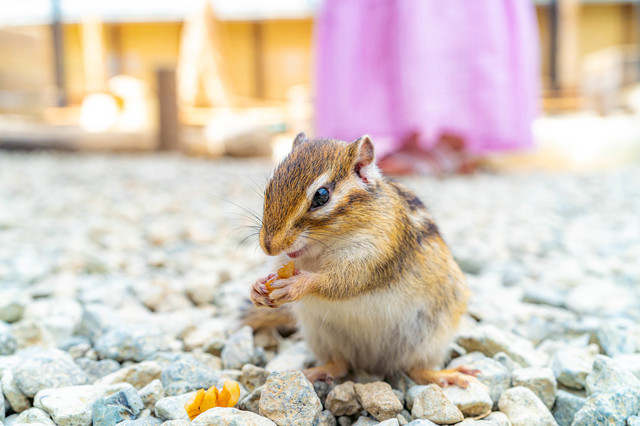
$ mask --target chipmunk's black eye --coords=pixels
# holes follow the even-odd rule
[[[318,189],[314,195],[311,205],[311,209],[315,209],[325,204],[329,201],[330,195],[328,190],[324,187],[323,187],[319,189]]]

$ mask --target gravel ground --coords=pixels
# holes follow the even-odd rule
[[[467,317],[451,350],[451,366],[465,364],[479,369],[481,385],[465,389],[418,386],[405,376],[378,378],[360,374],[339,385],[311,384],[296,370],[314,364],[313,356],[296,334],[286,337],[239,326],[239,312],[246,305],[249,285],[265,272],[265,260],[249,230],[249,210],[261,214],[260,190],[272,165],[257,161],[216,162],[172,156],[119,156],[0,153],[0,424],[112,425],[189,424],[183,405],[198,390],[233,378],[242,385],[238,407],[211,409],[193,420],[194,424],[404,425],[457,424],[502,425],[593,424],[640,425],[640,168],[580,175],[539,173],[407,180],[433,212],[444,236],[466,274],[473,293]]]

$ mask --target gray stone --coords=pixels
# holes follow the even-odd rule
[[[499,410],[506,414],[513,426],[552,426],[556,425],[555,420],[550,412],[541,400],[528,388],[520,386],[509,389],[504,392],[499,401]]]
[[[27,396],[32,397],[41,389],[53,388],[80,385],[87,383],[87,377],[80,367],[76,364],[68,353],[55,349],[44,351],[40,351],[32,352],[27,356],[17,365],[13,369],[14,380],[19,389]]]
[[[255,412],[253,413],[259,414],[260,400],[262,389],[261,387],[255,389],[250,393],[243,398],[238,402],[237,408],[241,410]]]
[[[523,367],[520,364],[512,360],[506,353],[502,352],[498,352],[498,353],[494,355],[491,359],[501,364],[511,375],[512,370]]]
[[[5,418],[5,413],[6,409],[5,404],[5,400],[2,388],[2,384],[0,381],[0,422],[3,422]]]
[[[543,402],[550,410],[554,406],[557,387],[556,379],[551,369],[546,367],[531,367],[529,368],[517,369],[512,372],[512,384],[514,387],[519,386],[523,386],[532,390]]]
[[[85,336],[95,343],[108,330],[122,326],[122,321],[118,316],[114,309],[108,306],[96,303],[84,304],[81,320],[77,326],[76,333],[81,336]]]
[[[511,333],[503,331],[492,325],[482,325],[469,329],[465,330],[459,334],[456,341],[461,346],[468,352],[479,351],[489,357],[491,357],[500,352],[505,352],[511,358],[525,367],[532,366],[541,366],[547,363],[547,355],[542,352],[536,350],[530,341]]]
[[[480,426],[512,426],[508,418],[504,413],[498,411],[494,411],[488,416],[481,420],[477,422]]]
[[[326,398],[331,391],[335,385],[332,381],[328,382],[326,381],[316,380],[313,384],[314,388],[324,407],[326,402]]]
[[[277,354],[272,360],[268,362],[265,368],[271,372],[276,371],[301,370],[309,366],[314,361],[314,356],[304,341],[300,341],[288,347],[283,351]]]
[[[7,416],[4,421],[4,426],[12,426],[19,415],[14,413],[14,414]]]
[[[132,420],[125,420],[117,424],[119,426],[158,426],[163,424],[162,420],[154,417],[143,417],[138,419]]]
[[[212,386],[216,385],[217,381],[221,378],[221,373],[211,369],[198,362],[193,359],[183,358],[173,362],[163,369],[161,377],[165,395],[170,396],[174,396],[200,389],[202,388],[207,389]]]
[[[154,380],[160,379],[162,374],[162,367],[157,361],[144,361],[117,370],[103,377],[96,382],[96,384],[105,385],[124,382],[129,383],[137,389],[140,389],[147,385]]]
[[[405,395],[405,402],[408,410],[412,410],[413,404],[415,399],[423,390],[427,388],[427,385],[416,385],[409,388]]]
[[[311,424],[322,409],[321,403],[312,385],[300,371],[289,371],[285,372],[275,372],[270,375],[262,389],[259,406],[261,415],[266,417],[280,425],[300,425]]]
[[[390,385],[385,382],[374,382],[365,384],[355,384],[354,387],[356,396],[358,401],[363,408],[375,418],[379,421],[383,421],[393,418],[402,411],[403,406],[394,393]]]
[[[408,423],[407,426],[437,426],[436,423],[434,423],[426,419],[417,419]]]
[[[471,381],[466,390],[458,386],[448,386],[442,389],[446,397],[459,408],[463,415],[468,416],[476,416],[485,414],[492,409],[493,402],[486,388],[481,384]]]
[[[489,358],[478,352],[473,353],[454,359],[446,368],[454,368],[463,365],[479,371],[479,374],[475,377],[488,388],[490,397],[494,404],[494,408],[497,408],[497,403],[502,393],[506,390],[511,387],[511,376],[508,369],[499,362],[491,358]]]
[[[138,393],[145,407],[151,409],[155,406],[156,402],[164,397],[164,393],[162,384],[159,379],[155,379],[139,390]]]
[[[251,412],[237,410],[239,409],[231,408],[216,407],[206,411],[195,418],[191,423],[192,426],[234,426],[238,425],[257,426],[272,426],[276,424],[274,422],[266,418]],[[286,423],[289,424],[299,424],[297,423]]]
[[[414,418],[428,420],[438,424],[454,424],[462,421],[464,417],[461,411],[446,397],[439,385],[432,384],[425,387],[414,400],[411,413]]]
[[[163,422],[162,425],[165,426],[189,426],[191,425],[191,421],[187,419],[188,420],[168,420]]]
[[[92,424],[95,426],[113,426],[130,417],[125,417],[127,413],[124,407],[116,405],[110,405],[106,404],[104,398],[100,398],[92,405]]]
[[[110,359],[106,359],[98,361],[93,360],[83,357],[79,358],[75,359],[76,364],[84,371],[87,376],[89,383],[93,383],[101,378],[117,371],[122,367],[117,361]]]
[[[30,423],[35,423],[47,425],[55,425],[47,412],[41,409],[37,408],[31,408],[22,412],[18,416],[14,421],[15,424]]]
[[[104,398],[105,405],[107,405],[123,407],[127,413],[131,415],[133,418],[137,417],[144,408],[144,404],[136,389],[132,386],[129,386]]]
[[[615,392],[621,389],[633,389],[640,392],[640,379],[631,373],[625,370],[609,357],[602,355],[597,355],[594,361],[592,370],[586,378],[586,390],[588,396],[597,393],[608,393]]]
[[[241,384],[250,392],[257,388],[262,386],[266,381],[269,375],[269,371],[264,368],[260,367],[251,364],[247,364],[242,367],[242,374],[239,378],[239,383]]]
[[[324,406],[336,416],[348,415],[349,416],[358,413],[362,408],[362,407],[358,400],[355,392],[354,383],[350,381],[348,381],[336,386],[328,393]]]
[[[399,426],[400,424],[397,418],[394,418],[390,419],[377,423],[377,425],[382,426]]]
[[[166,397],[159,400],[155,405],[154,412],[157,417],[163,420],[185,420],[189,421],[189,418],[185,409],[185,405],[193,399],[196,393],[197,392],[190,392],[182,395]]]
[[[320,412],[320,413],[314,421],[313,426],[337,426],[337,421],[334,415],[328,410],[324,410]]]
[[[621,389],[610,393],[599,393],[589,396],[581,409],[576,412],[573,421],[572,426],[583,426],[599,424],[603,424],[621,426],[625,426],[627,418],[640,412],[640,394],[637,390]]]
[[[13,354],[17,350],[18,346],[17,340],[12,331],[10,326],[6,323],[4,321],[0,321],[0,356],[4,356]]]
[[[253,338],[253,330],[248,326],[244,326],[229,337],[221,353],[221,356],[224,368],[229,369],[240,369],[245,364],[250,363],[253,359],[255,350]]]
[[[33,319],[25,319],[12,324],[12,331],[17,341],[18,347],[19,349],[28,348],[35,346],[42,348],[54,348],[57,346],[55,337],[44,327],[40,321]]]
[[[104,387],[87,385],[45,389],[38,392],[34,398],[34,406],[42,409],[49,413],[55,423],[62,426],[85,425],[91,425],[92,421],[92,407],[97,400],[131,386],[127,384],[121,384]]]
[[[102,358],[110,358],[120,362],[128,360],[139,362],[144,360],[155,353],[169,349],[166,339],[162,332],[158,328],[147,326],[131,326],[109,330],[95,342],[95,349]]]
[[[640,378],[640,352],[635,354],[625,354],[616,356],[612,359],[625,370],[633,373],[636,377]]]
[[[22,318],[24,310],[30,301],[30,298],[28,294],[19,288],[6,288],[4,289],[0,289],[0,321],[12,323],[18,321]]]
[[[353,424],[353,426],[375,426],[381,423],[367,416],[360,416]]]
[[[2,377],[2,389],[5,399],[5,404],[8,404],[11,409],[17,413],[21,413],[31,407],[31,403],[26,395],[22,393],[16,384],[13,376],[12,369],[8,368],[4,370]]]
[[[596,331],[596,338],[599,345],[607,356],[614,357],[623,354],[630,354],[634,353],[640,349],[628,327],[627,327],[604,321]]]
[[[553,357],[551,367],[558,382],[566,387],[574,389],[583,389],[586,383],[586,377],[591,372],[594,360],[598,352],[598,345],[590,345],[589,347],[583,348],[573,348],[557,351]]]
[[[559,426],[570,426],[572,423],[575,415],[582,407],[585,404],[586,398],[574,394],[560,389],[556,394],[556,401],[552,411],[553,415]]]

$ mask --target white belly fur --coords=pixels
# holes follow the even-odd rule
[[[413,368],[437,368],[444,360],[448,344],[452,336],[452,331],[448,331],[433,316],[429,302],[423,298],[411,298],[405,293],[388,290],[374,292],[344,301],[329,301],[313,296],[306,296],[296,304],[295,311],[305,339],[321,362],[343,359],[349,362],[352,368],[378,374],[388,374],[398,371],[407,371]]]

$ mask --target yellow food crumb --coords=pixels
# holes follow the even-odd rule
[[[192,420],[203,412],[211,408],[218,407],[233,407],[237,403],[240,396],[240,390],[239,385],[236,381],[228,380],[224,382],[222,390],[218,390],[214,385],[207,390],[202,389],[198,390],[193,400],[185,404],[185,409],[191,421]]]
[[[286,279],[291,277],[294,275],[295,269],[294,261],[288,261],[281,266],[278,270],[276,276],[268,280],[265,284],[268,291],[271,292],[273,282],[279,279]]]

